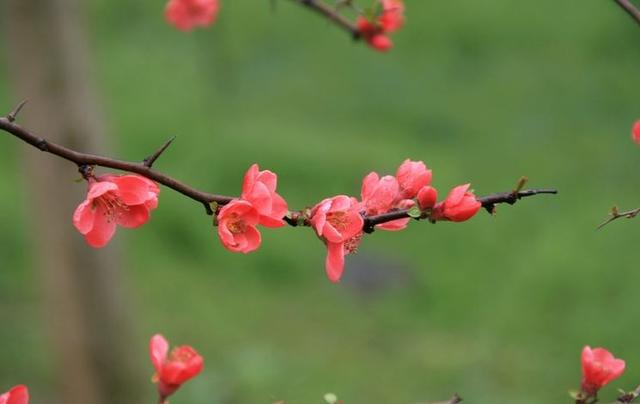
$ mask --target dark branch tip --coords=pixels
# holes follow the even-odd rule
[[[149,168],[153,168],[152,167],[155,162],[166,150],[172,143],[176,138],[175,136],[174,136],[169,139],[157,150],[154,153],[143,160],[143,165]]]

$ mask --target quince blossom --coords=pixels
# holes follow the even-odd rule
[[[241,199],[245,200],[251,203],[258,212],[260,216],[260,224],[267,227],[280,227],[285,225],[283,218],[288,213],[288,207],[286,202],[280,195],[275,192],[277,185],[277,175],[269,170],[260,171],[258,164],[253,164],[246,173],[244,178],[242,190]]]
[[[220,7],[218,0],[170,0],[167,4],[165,10],[165,16],[167,21],[181,31],[189,31],[198,26],[206,27],[214,22],[217,16]]]
[[[621,376],[625,368],[625,361],[620,359],[616,359],[610,352],[603,348],[595,348],[593,349],[589,346],[584,346],[581,357],[583,376],[581,386],[583,391],[591,396],[595,396],[601,388],[613,380]]]
[[[156,370],[153,380],[158,386],[158,391],[162,400],[174,393],[182,384],[196,376],[203,370],[203,358],[190,346],[181,346],[174,348],[169,355],[169,345],[166,339],[160,334],[156,334],[151,338],[149,348],[151,361]]]
[[[106,175],[89,180],[87,198],[76,209],[73,216],[73,224],[84,237],[88,244],[96,248],[104,247],[115,234],[116,224],[129,229],[141,226],[149,220],[151,210],[155,209],[158,204],[159,187],[152,181],[138,175],[129,174],[120,176],[114,175]]]
[[[243,200],[233,200],[222,208],[219,213],[217,218],[218,224],[218,233],[220,240],[224,247],[233,252],[249,253],[257,249],[261,242],[261,236],[256,227],[260,220],[260,215],[256,209],[250,202]]]

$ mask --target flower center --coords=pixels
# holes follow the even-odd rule
[[[326,214],[326,219],[335,229],[339,231],[343,231],[347,229],[348,225],[348,216],[347,212],[341,211],[336,212],[330,212]]]
[[[241,234],[246,232],[246,225],[244,221],[238,217],[236,213],[232,214],[229,221],[227,225],[227,227],[232,234]]]
[[[128,211],[128,207],[114,192],[108,192],[97,198],[94,201],[94,209],[98,206],[102,206],[104,210],[104,214],[108,222],[113,222],[117,220],[122,215],[124,211]]]

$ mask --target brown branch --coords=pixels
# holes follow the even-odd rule
[[[213,194],[201,191],[151,168],[153,163],[167,148],[171,144],[172,138],[159,149],[142,162],[130,162],[92,154],[82,153],[65,147],[35,135],[12,121],[17,113],[12,111],[13,117],[0,118],[0,129],[43,151],[60,157],[76,164],[83,177],[87,178],[91,176],[93,167],[97,166],[135,173],[141,175],[176,191],[204,205],[207,214],[211,215],[215,213],[211,206],[212,204],[225,205],[236,197]],[[542,194],[554,194],[558,192],[553,189],[531,189],[497,193],[478,198],[484,208],[493,213],[496,204],[504,203],[513,204],[522,198]],[[374,216],[365,216],[363,230],[366,232],[371,233],[376,225],[402,218],[410,217],[409,210],[405,209]],[[293,211],[283,218],[290,226],[309,226],[309,208],[299,211]],[[15,110],[20,111],[21,105]]]
[[[620,212],[618,211],[617,207],[613,207],[610,214],[610,217],[599,225],[596,229],[600,229],[610,223],[618,219],[622,218],[626,218],[631,219],[637,216],[640,212],[640,208],[636,208],[631,210]]]
[[[503,192],[476,198],[489,213],[495,213],[495,205],[505,203],[512,205],[522,198],[543,194],[557,194],[558,191],[554,189],[526,189],[526,190]],[[411,209],[402,209],[378,215],[365,217],[364,231],[369,233],[373,231],[376,225],[399,219],[411,217],[409,213]],[[426,219],[427,215],[424,214],[416,219]]]
[[[433,403],[430,404],[457,404],[462,402],[463,400],[458,394],[454,394],[454,395],[451,399],[444,401]]]
[[[634,6],[632,2],[629,0],[613,0],[622,8],[639,24],[640,24],[640,10]]]
[[[640,398],[640,386],[639,386],[633,391],[625,393],[618,397],[617,401],[612,404],[622,403],[626,403],[624,404],[635,402],[635,401],[639,396]]]
[[[360,32],[357,25],[342,15],[334,8],[328,5],[321,0],[291,0],[323,16],[341,28],[350,33],[354,40],[360,39]]]

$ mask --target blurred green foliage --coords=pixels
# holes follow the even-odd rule
[[[451,186],[470,181],[479,195],[511,189],[520,175],[530,176],[530,187],[558,187],[559,196],[530,198],[513,207],[501,206],[496,217],[483,214],[464,224],[414,224],[402,233],[379,232],[365,239],[357,256],[348,258],[347,280],[332,286],[323,274],[324,248],[311,231],[291,228],[263,231],[263,246],[248,257],[224,251],[202,207],[165,188],[152,221],[138,231],[120,231],[115,242],[127,247],[126,272],[140,329],[139,360],[147,362],[146,337],[161,330],[171,342],[194,344],[206,358],[206,372],[176,395],[172,403],[266,403],[280,398],[291,404],[321,402],[324,392],[334,392],[347,403],[410,403],[444,399],[456,392],[474,403],[535,403],[568,402],[567,390],[578,387],[582,345],[605,346],[629,362],[626,375],[602,393],[613,398],[616,387],[633,388],[640,380],[640,347],[637,334],[640,220],[615,222],[599,232],[594,229],[614,203],[625,209],[640,205],[637,186],[640,151],[628,140],[631,123],[640,116],[638,74],[640,55],[638,27],[611,2],[597,0],[517,2],[502,0],[408,3],[408,25],[393,37],[396,47],[389,55],[375,53],[318,17],[287,1],[278,1],[273,12],[267,2],[226,0],[215,27],[183,35],[165,24],[158,1],[96,0],[89,2],[97,79],[103,96],[116,156],[139,160],[173,134],[178,138],[156,167],[199,188],[238,195],[244,170],[254,162],[279,173],[279,192],[297,209],[333,194],[359,194],[360,179],[371,170],[392,174],[403,158],[422,159],[434,170],[434,184],[444,195]],[[19,156],[25,146],[3,135],[0,151],[0,221],[0,320],[0,387],[22,382],[45,387],[53,375],[39,303],[41,295],[29,254],[28,213]],[[0,110],[5,111],[24,95],[0,91]],[[384,279],[379,285],[362,285],[369,267]],[[0,60],[1,88],[6,88],[6,52]],[[77,186],[63,179],[60,186]]]

